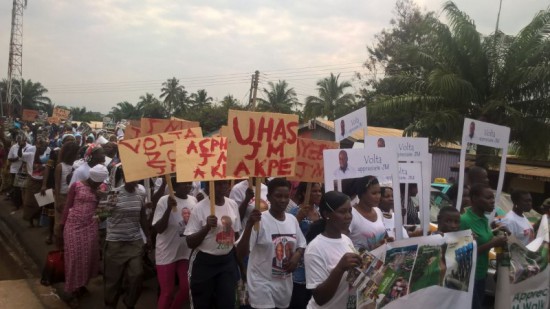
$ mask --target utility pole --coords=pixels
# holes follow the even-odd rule
[[[248,106],[251,107],[252,107],[253,90],[254,88],[255,74],[252,74],[251,77],[251,82],[249,94],[249,101]]]
[[[252,111],[255,111],[256,109],[256,103],[257,93],[259,81],[259,73],[261,73],[257,70],[256,70],[254,75],[253,76],[252,98],[251,103]]]
[[[27,0],[13,0],[12,17],[9,55],[7,93],[7,100],[8,105],[7,112],[8,116],[12,116],[14,104],[16,104],[20,107],[22,107],[22,61],[23,39],[23,12],[27,4]],[[3,106],[0,110],[2,110],[2,117],[3,115]]]

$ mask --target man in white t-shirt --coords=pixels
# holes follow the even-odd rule
[[[250,305],[254,308],[285,308],[289,307],[293,287],[291,274],[298,265],[306,246],[305,238],[302,233],[297,220],[294,216],[286,214],[285,211],[289,201],[290,183],[282,178],[275,178],[268,183],[268,196],[271,208],[261,214],[258,210],[253,210],[238,245],[237,250],[239,258],[243,259],[250,253],[247,270],[247,283]],[[253,225],[261,219],[259,231],[253,230]]]
[[[189,258],[191,250],[187,245],[185,237],[185,230],[192,212],[197,202],[196,198],[188,194],[193,185],[189,182],[176,183],[175,178],[171,178],[175,192],[173,199],[168,195],[161,197],[158,202],[155,211],[152,223],[153,227],[157,233],[156,241],[155,256],[159,284],[161,289],[158,301],[158,308],[180,308],[183,304],[189,300],[189,288],[187,276],[189,265]],[[177,274],[179,281],[179,289],[175,297],[172,298],[174,287],[174,276]]]
[[[512,210],[507,213],[503,220],[503,223],[513,235],[525,245],[529,244],[535,237],[535,235],[533,227],[527,218],[522,214],[525,212],[529,212],[532,208],[532,198],[529,192],[521,190],[516,190],[511,193],[511,198],[514,205]]]
[[[254,192],[253,188],[249,188],[249,184],[248,180],[243,180],[235,185],[231,190],[229,197],[237,203],[239,211],[242,221],[242,226],[246,226],[250,214],[255,207],[255,199]],[[269,209],[269,203],[267,197],[267,186],[262,183],[261,186],[261,196],[260,207],[263,211]]]
[[[27,139],[25,135],[19,134],[16,138],[17,143],[12,146],[9,151],[7,159],[10,163],[10,173],[13,179],[20,170],[24,161],[23,157],[23,153],[27,151],[28,148],[33,147],[27,143]],[[22,196],[22,191],[20,187],[13,186],[10,195],[12,200],[17,210],[22,206],[23,201]],[[27,172],[25,170],[21,172]]]

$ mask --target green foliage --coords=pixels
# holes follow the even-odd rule
[[[189,108],[188,103],[187,92],[184,86],[179,84],[179,80],[173,77],[162,84],[161,93],[160,98],[164,98],[164,107],[168,114],[169,115],[173,115],[179,113],[184,112]]]
[[[317,82],[317,86],[318,96],[310,96],[306,97],[304,112],[304,117],[307,119],[311,119],[320,116],[326,116],[330,121],[347,114],[355,108],[355,96],[346,90],[352,87],[351,83],[347,81],[339,82],[340,74],[334,75],[332,72],[329,77],[322,79]]]
[[[498,32],[485,37],[477,31],[474,21],[452,2],[446,2],[443,7],[449,24],[444,24],[431,13],[423,13],[410,0],[404,0],[397,3],[398,21],[393,22],[394,27],[390,30],[384,30],[378,37],[377,45],[370,49],[366,67],[376,75],[381,69],[384,75],[381,79],[372,74],[366,82],[370,89],[362,94],[369,107],[369,123],[373,124],[376,120],[394,121],[405,128],[407,134],[430,137],[432,143],[460,141],[462,132],[463,118],[467,117],[511,127],[511,142],[515,144],[520,154],[532,158],[547,159],[550,148],[550,102],[548,92],[550,84],[550,43],[548,35],[550,24],[550,9],[539,12],[527,26],[514,37]],[[538,131],[536,139],[531,136]]]
[[[299,105],[301,105],[297,99],[296,91],[292,88],[290,88],[287,82],[283,80],[279,80],[275,85],[273,82],[268,82],[269,89],[263,88],[262,91],[262,95],[266,98],[257,98],[258,103],[257,107],[258,111],[264,111],[278,113],[284,113],[289,114],[293,112]]]

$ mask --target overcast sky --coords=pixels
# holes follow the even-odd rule
[[[257,68],[261,73],[261,88],[270,80],[286,79],[296,90],[301,101],[307,95],[314,94],[315,82],[331,73],[342,73],[343,79],[350,79],[354,71],[361,71],[361,64],[366,57],[366,45],[372,45],[374,35],[389,25],[394,10],[395,0],[205,0],[195,1],[173,0],[168,1],[152,0],[29,0],[24,15],[23,78],[41,82],[49,91],[48,95],[55,104],[83,107],[93,111],[108,112],[117,102],[126,101],[134,103],[147,91],[159,96],[162,82],[175,75],[190,93],[204,87],[213,98],[221,100],[226,94],[232,94],[240,101],[247,101],[251,75]],[[504,0],[501,17],[501,30],[509,34],[515,34],[532,19],[535,14],[549,5],[548,0]],[[499,0],[455,0],[456,4],[474,19],[480,32],[487,33],[494,31]],[[10,36],[12,0],[1,0],[0,8],[0,76],[6,79]],[[443,0],[416,0],[421,7],[440,12]]]

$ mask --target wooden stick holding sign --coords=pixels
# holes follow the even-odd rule
[[[255,209],[260,210],[261,202],[261,187],[263,180],[261,177],[260,178],[256,178],[255,189]],[[255,231],[259,231],[259,222],[256,222],[254,226]]]
[[[170,174],[166,174],[165,176],[164,174],[166,184],[167,184],[169,190],[169,194],[170,198],[175,199],[174,190],[172,183]],[[177,208],[175,207],[174,206],[172,210],[173,212],[177,211]]]
[[[310,182],[308,182],[306,188],[304,199],[303,205],[309,205],[311,192],[312,188],[312,183]]]
[[[211,180],[210,182],[209,180],[209,190],[210,208],[210,213],[211,215],[215,215],[215,201],[216,197],[215,188],[215,182]]]

